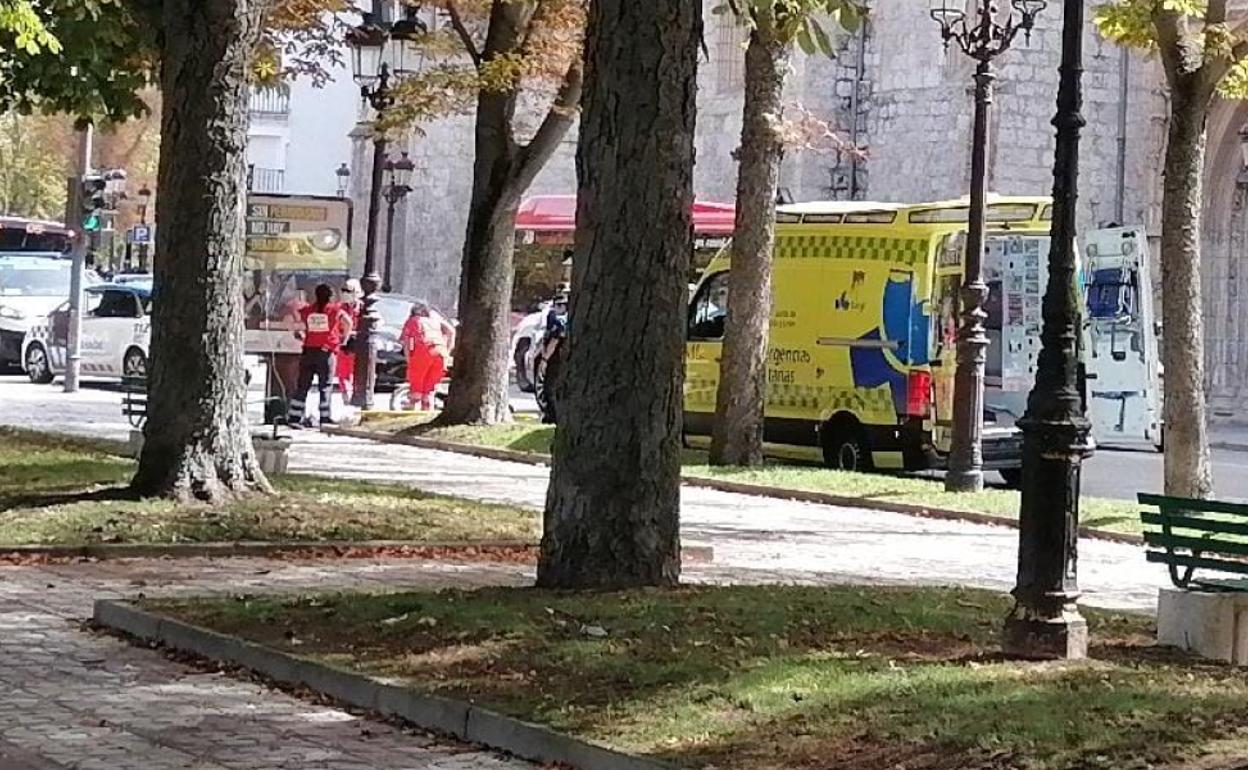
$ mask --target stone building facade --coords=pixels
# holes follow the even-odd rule
[[[869,21],[858,34],[842,40],[837,58],[796,56],[787,99],[836,127],[850,150],[803,151],[785,157],[780,192],[793,201],[837,199],[920,201],[964,196],[969,184],[973,62],[955,48],[945,49],[925,2],[918,0],[872,0]],[[1089,21],[1085,36],[1085,130],[1081,158],[1080,225],[1087,228],[1110,223],[1143,224],[1154,237],[1160,230],[1161,170],[1166,132],[1167,94],[1156,59],[1126,51],[1100,38]],[[1248,268],[1237,264],[1248,247],[1248,174],[1241,158],[1239,128],[1248,122],[1248,108],[1239,103],[1218,103],[1210,128],[1204,258],[1210,395],[1215,417],[1231,418],[1248,399],[1248,339]],[[416,162],[415,191],[399,211],[395,287],[452,310],[456,302],[460,258],[472,172],[472,120],[461,116],[435,124],[406,147]],[[998,61],[989,168],[990,189],[1005,194],[1046,194],[1051,190],[1054,134],[1052,125],[1060,54],[1061,3],[1050,2],[1028,41],[1021,37]],[[727,17],[708,12],[720,0],[706,0],[706,56],[701,63],[695,185],[698,198],[732,202],[737,168],[732,153],[738,143],[741,123],[744,32]],[[575,131],[532,186],[531,194],[575,192]],[[366,173],[355,173],[353,180],[359,212],[366,212]],[[357,140],[354,169],[367,169],[369,146]],[[1100,0],[1088,0],[1088,18]],[[362,215],[356,244],[363,245]]]

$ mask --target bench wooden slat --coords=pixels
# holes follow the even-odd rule
[[[1248,574],[1248,562],[1240,562],[1206,557],[1156,551],[1146,551],[1146,558],[1149,562],[1186,567],[1205,569],[1209,569],[1236,574]]]
[[[1248,504],[1243,504],[1212,500],[1197,500],[1159,495],[1139,493],[1137,497],[1139,504],[1154,506],[1163,512],[1173,511],[1213,513],[1219,513],[1242,516],[1248,519]]]
[[[1242,542],[1167,534],[1158,532],[1146,532],[1144,536],[1148,545],[1157,548],[1178,548],[1222,555],[1229,555],[1248,556],[1248,542]]]
[[[1142,524],[1157,526],[1166,526],[1172,529],[1185,529],[1236,535],[1248,536],[1248,522],[1231,522],[1227,521],[1149,512],[1145,511],[1140,514]]]

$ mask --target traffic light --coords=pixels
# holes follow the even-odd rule
[[[82,227],[85,232],[98,232],[102,227],[101,213],[106,207],[105,190],[107,182],[102,174],[90,174],[82,178],[81,189]]]

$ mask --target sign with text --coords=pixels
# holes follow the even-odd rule
[[[298,353],[303,346],[293,333],[301,327],[299,309],[310,301],[318,284],[326,283],[338,290],[346,279],[350,262],[349,239],[351,216],[350,202],[341,198],[253,194],[248,197],[246,223],[246,267],[249,277],[244,290],[246,317],[246,348],[249,353]]]

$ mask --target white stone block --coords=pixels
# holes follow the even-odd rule
[[[131,429],[127,443],[127,451],[129,456],[133,458],[138,458],[141,454],[144,443],[144,432],[140,429]]]
[[[1237,665],[1248,665],[1248,592],[1202,592],[1166,588],[1160,590],[1158,605],[1158,643],[1192,652],[1206,658],[1228,662]]]

